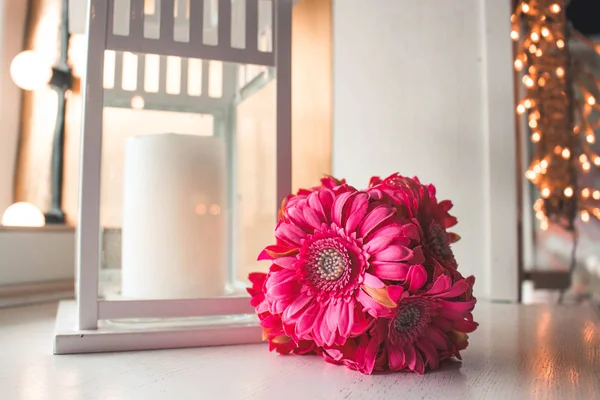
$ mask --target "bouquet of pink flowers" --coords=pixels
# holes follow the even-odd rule
[[[265,248],[258,258],[272,262],[268,273],[253,273],[248,276],[253,286],[248,289],[271,350],[284,354],[318,354],[330,363],[341,364],[366,374],[376,371],[411,371],[421,374],[427,369],[437,369],[442,361],[454,356],[460,359],[460,351],[467,347],[468,333],[477,329],[472,314],[476,301],[472,294],[474,277],[464,278],[457,270],[457,264],[450,246],[460,237],[446,230],[458,222],[449,212],[453,204],[449,200],[437,202],[434,186],[421,184],[417,178],[409,178],[395,174],[383,179],[372,177],[368,190],[358,190],[345,182],[328,177],[323,179],[320,186],[301,191],[285,199],[275,231],[276,243]]]

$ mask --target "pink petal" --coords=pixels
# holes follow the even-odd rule
[[[323,205],[320,198],[322,192],[312,192],[307,198],[307,202],[309,206],[310,209],[314,210],[317,215],[318,215],[321,220],[327,221],[326,213],[323,207]]]
[[[262,250],[257,259],[257,261],[268,260],[272,260],[273,258],[271,255],[270,256],[266,250]]]
[[[411,258],[413,254],[412,250],[408,249],[407,247],[401,246],[392,245],[381,251],[373,255],[372,259],[376,261],[402,261]]]
[[[416,351],[413,344],[409,344],[403,347],[405,358],[405,363],[409,368],[410,370],[415,371],[415,369],[417,362],[417,356]]]
[[[367,211],[369,204],[369,196],[365,193],[358,193],[352,200],[351,204],[348,208],[345,226],[346,232],[354,232],[361,221],[364,217]]]
[[[369,237],[368,242],[372,238],[383,236],[387,236],[400,237],[403,230],[403,226],[393,223],[391,223],[373,231]]]
[[[270,298],[275,299],[288,299],[296,295],[299,291],[300,286],[297,281],[288,281],[281,283],[277,284],[267,289],[267,294]]]
[[[413,240],[418,241],[420,238],[420,233],[418,227],[413,224],[407,224],[402,227],[402,234],[407,237]]]
[[[408,274],[407,279],[410,283],[408,291],[413,293],[423,287],[427,280],[427,274],[424,267],[420,265],[413,265],[409,270]]]
[[[422,351],[425,356],[426,361],[430,367],[430,368],[436,370],[439,366],[439,358],[437,352],[435,348],[426,338],[422,338],[422,339],[416,342],[417,347]]]
[[[456,302],[447,301],[441,300],[442,307],[450,309],[458,313],[465,314],[473,310],[474,306],[475,306],[476,300]]]
[[[353,192],[345,192],[335,198],[331,214],[332,214],[332,222],[336,224],[339,227],[343,227],[343,215],[344,207],[352,195],[356,194]]]
[[[342,305],[343,301],[339,301],[335,302],[334,301],[330,301],[328,306],[325,312],[325,317],[327,324],[328,328],[332,331],[336,331],[338,327],[341,310]]]
[[[362,370],[363,373],[367,374],[371,374],[373,370],[379,347],[380,343],[376,338],[371,338],[368,343],[364,355],[364,364]]]
[[[310,225],[306,222],[302,211],[297,207],[289,207],[287,210],[287,215],[291,222],[292,222],[306,232],[310,233],[312,231]]]
[[[290,269],[295,269],[294,264],[294,263],[298,261],[299,260],[295,257],[280,257],[273,260],[273,263],[283,268]]]
[[[379,225],[396,213],[394,208],[381,205],[383,206],[378,206],[368,213],[361,223],[359,224],[358,229],[359,236],[364,238],[374,229]]]
[[[319,307],[317,303],[313,302],[305,311],[300,317],[297,322],[295,326],[295,332],[298,339],[312,339],[310,333],[315,325],[316,319],[318,315]]]
[[[295,225],[288,223],[282,223],[277,227],[275,231],[275,235],[279,238],[286,241],[291,244],[295,245],[300,246],[302,241],[307,235],[301,228]]]
[[[451,278],[445,275],[440,275],[435,281],[432,286],[427,292],[428,295],[439,295],[448,291],[451,287],[452,283]]]
[[[365,273],[364,277],[364,281],[363,283],[367,286],[374,288],[383,288],[385,285],[381,280],[374,276],[368,273]]]
[[[468,282],[464,279],[463,279],[454,283],[454,284],[450,290],[446,293],[439,297],[450,298],[457,297],[463,294],[468,290],[470,286]]]
[[[303,210],[303,214],[304,218],[309,225],[313,228],[318,230],[325,221],[325,218],[321,216],[313,209],[309,207],[304,207]]]
[[[363,305],[365,311],[375,318],[377,318],[381,316],[385,316],[390,314],[390,308],[387,307],[381,304],[376,301],[362,290],[359,290],[355,298]]]
[[[448,346],[447,340],[446,336],[442,334],[438,328],[432,325],[430,325],[427,330],[427,337],[433,344],[437,349],[442,350],[446,350]]]
[[[366,243],[363,247],[368,253],[372,255],[378,253],[387,247],[395,238],[394,236],[372,236],[373,238]]]
[[[353,307],[348,303],[344,302],[340,302],[338,329],[341,336],[346,337],[350,335],[353,323],[353,316],[354,312]]]
[[[372,267],[368,270],[376,276],[381,279],[396,280],[405,280],[410,266],[406,264],[400,263],[376,262],[372,262]]]
[[[389,297],[395,302],[398,303],[398,302],[404,291],[403,287],[401,286],[391,285],[387,287]]]
[[[401,370],[405,368],[405,355],[402,348],[397,347],[392,345],[387,347],[390,370],[397,371]]]
[[[334,193],[329,189],[322,189],[318,194],[318,198],[322,207],[324,214],[325,219],[330,223],[330,217],[333,204],[335,197]]]
[[[424,367],[424,362],[420,353],[420,352],[417,351],[416,354],[416,361],[415,366],[413,370],[418,374],[423,374],[425,366]]]
[[[287,322],[293,323],[292,321],[297,314],[313,299],[313,296],[308,296],[303,294],[299,294],[289,305],[284,312],[282,316],[283,320]]]

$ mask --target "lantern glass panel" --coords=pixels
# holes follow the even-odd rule
[[[104,64],[104,95],[100,214],[101,240],[99,295],[101,299],[114,300],[186,299],[244,295],[248,273],[269,267],[256,262],[257,255],[272,239],[277,207],[276,188],[276,82],[273,68],[216,61],[106,50]]]

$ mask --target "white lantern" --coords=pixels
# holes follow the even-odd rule
[[[83,82],[83,126],[77,260],[77,301],[60,303],[54,349],[57,354],[249,343],[261,341],[261,329],[244,289],[246,272],[260,268],[252,261],[271,236],[280,202],[291,190],[291,0],[159,0],[150,8],[146,0],[91,0],[88,12],[86,73]],[[120,288],[111,295],[99,289],[103,219],[113,209],[105,204],[113,191],[108,185],[118,186],[119,219],[122,228]],[[151,110],[157,112],[176,111],[180,113],[165,132],[154,132],[156,125],[150,117],[121,145],[122,158],[107,160],[107,127],[115,125],[106,112],[110,106],[136,112]],[[183,119],[200,114],[206,117],[208,133],[182,132]],[[112,171],[113,164],[123,166],[121,171]]]

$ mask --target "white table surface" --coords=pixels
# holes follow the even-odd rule
[[[600,398],[600,320],[598,314],[588,306],[527,306],[479,303],[476,315],[481,327],[471,337],[471,345],[464,353],[464,363],[455,362],[445,365],[441,371],[419,376],[405,373],[365,376],[345,368],[330,365],[313,356],[280,356],[268,352],[265,345],[255,345],[109,354],[52,356],[52,335],[56,305],[51,304],[0,310],[0,400],[73,399],[132,400],[177,399],[279,399],[283,400],[336,399],[591,399]]]

